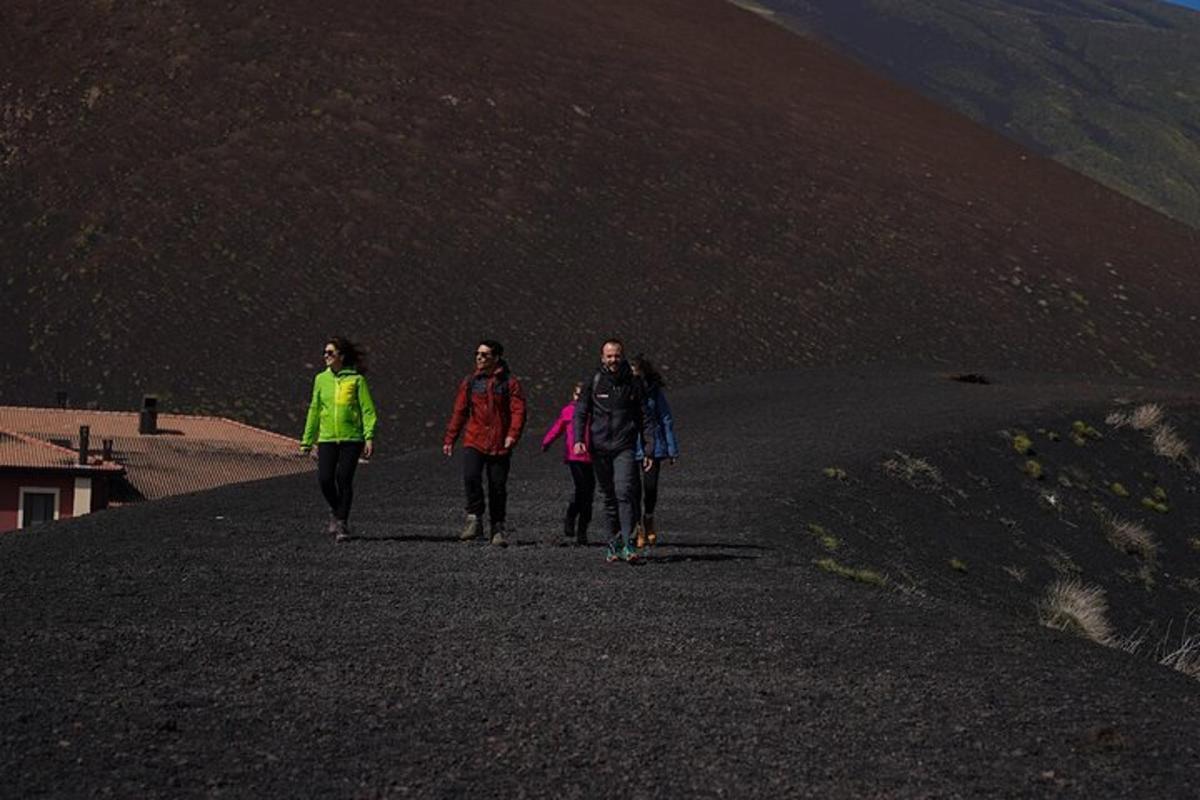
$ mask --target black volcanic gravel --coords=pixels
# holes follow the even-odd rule
[[[336,545],[324,536],[315,480],[305,475],[117,510],[0,540],[0,785],[5,796],[640,796],[966,797],[989,796],[1187,797],[1197,792],[1198,684],[1170,670],[1003,616],[935,598],[916,598],[837,579],[818,571],[794,544],[794,519],[782,496],[821,491],[812,464],[845,462],[920,435],[988,427],[1017,409],[1032,413],[1068,399],[1104,402],[1113,394],[1156,394],[1130,386],[1086,387],[998,374],[985,388],[918,371],[781,373],[674,393],[684,457],[663,478],[663,546],[644,566],[604,565],[599,549],[547,545],[569,482],[556,454],[537,454],[532,427],[514,463],[510,516],[518,543],[503,550],[452,541],[460,507],[458,466],[429,449],[375,461],[359,474],[355,540]]]

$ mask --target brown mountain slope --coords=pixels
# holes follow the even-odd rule
[[[373,347],[376,393],[392,426],[408,433],[437,418],[477,336],[498,336],[541,403],[557,401],[563,380],[589,368],[599,339],[614,331],[659,356],[677,383],[774,366],[891,360],[1179,377],[1194,376],[1197,235],[866,72],[852,63],[722,2],[351,2],[335,12],[317,3],[87,5],[19,0],[0,12],[1,206],[0,402],[44,402],[65,387],[76,401],[128,406],[144,391],[159,392],[171,409],[219,411],[290,432],[297,424],[324,336],[341,330]]]

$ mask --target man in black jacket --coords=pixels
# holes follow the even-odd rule
[[[655,429],[653,414],[647,413],[645,386],[634,375],[623,354],[623,343],[616,339],[609,339],[602,345],[602,362],[576,406],[574,418],[574,449],[577,454],[588,452],[586,432],[590,430],[590,450],[597,480],[602,493],[610,530],[610,536],[606,558],[609,562],[620,560],[633,561],[639,556],[631,540],[638,515],[637,503],[638,469],[649,469],[653,464]],[[641,464],[636,463],[634,453],[638,436],[643,436],[645,457]]]

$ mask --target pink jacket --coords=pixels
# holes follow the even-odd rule
[[[574,453],[574,435],[573,424],[576,402],[572,401],[563,407],[558,418],[543,437],[542,444],[543,451],[547,450],[552,443],[565,431],[566,435],[566,448],[564,461],[571,462],[591,463],[590,451],[580,455]],[[586,432],[584,441],[590,446],[590,432]]]

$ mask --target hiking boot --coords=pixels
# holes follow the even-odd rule
[[[346,541],[351,535],[348,524],[345,520],[336,520],[335,531],[335,541]]]
[[[491,545],[498,546],[506,546],[507,542],[505,536],[505,524],[502,522],[494,522],[491,527],[492,533],[490,541]]]
[[[636,548],[639,550],[646,546],[646,534],[645,529],[642,523],[639,521],[635,527],[635,532],[634,539]]]
[[[650,547],[654,546],[657,541],[657,533],[653,516],[649,515],[644,517],[645,540],[645,546]]]
[[[617,546],[613,543],[611,543],[606,547],[605,558],[606,563],[614,563],[621,560],[621,556],[622,550],[617,548]]]
[[[640,549],[625,545],[619,552],[619,559],[631,564],[639,562],[641,560],[642,556]]]
[[[477,514],[467,514],[464,526],[458,537],[460,541],[467,541],[479,538],[482,534],[482,524]]]

